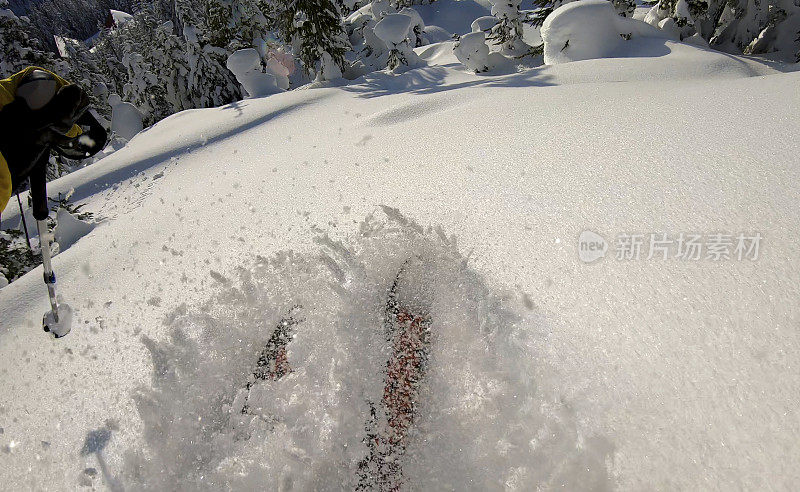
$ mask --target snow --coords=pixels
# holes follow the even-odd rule
[[[521,0],[489,0],[492,5],[491,11],[491,15],[499,19],[506,18],[514,18],[517,14],[520,6]]]
[[[105,222],[54,257],[59,293],[73,308],[72,333],[56,341],[41,332],[42,315],[49,307],[39,268],[0,290],[1,481],[11,490],[71,490],[83,485],[131,490],[255,490],[269,483],[299,490],[352,488],[363,452],[368,403],[380,397],[388,345],[381,331],[388,287],[408,258],[422,258],[427,272],[417,280],[420,292],[432,298],[433,340],[430,368],[405,468],[413,489],[717,489],[792,489],[797,482],[800,431],[797,321],[798,215],[800,73],[778,73],[780,67],[639,33],[639,45],[621,41],[614,58],[586,59],[495,75],[474,74],[454,60],[451,41],[416,49],[429,65],[398,75],[378,71],[342,87],[296,90],[216,108],[180,112],[141,132],[124,149],[49,184],[50,196],[75,188],[72,200]],[[577,240],[586,229],[612,242],[617,233],[760,232],[766,240],[758,261],[617,261],[611,250],[588,266],[579,259]],[[294,372],[279,381],[258,383],[252,397],[262,416],[242,423],[229,409],[272,328],[296,304],[303,319],[287,355]],[[3,212],[3,226],[20,220],[13,206]]]
[[[112,109],[111,131],[117,136],[127,141],[131,139],[143,129],[143,115],[133,104],[122,101],[121,97],[117,94],[112,94],[108,96],[108,102]]]
[[[81,238],[93,230],[95,225],[81,220],[71,214],[63,208],[58,210],[56,217],[56,226],[54,230],[55,240],[59,246],[59,250],[63,251],[70,247]]]
[[[110,9],[110,14],[114,22],[114,26],[118,28],[123,26],[129,22],[133,20],[133,16],[131,14],[118,10]]]
[[[450,40],[452,38],[452,34],[442,28],[438,26],[426,26],[423,31],[426,39],[431,43],[438,43]]]
[[[416,10],[412,8],[407,7],[402,9],[397,13],[408,16],[411,20],[410,29],[418,28],[422,31],[425,27],[425,23],[419,14]]]
[[[489,49],[486,43],[486,33],[479,30],[462,36],[454,49],[454,54],[462,64],[469,69],[476,72],[481,72],[489,70]]]
[[[493,16],[483,16],[476,19],[472,22],[471,27],[472,32],[485,31],[489,30],[497,23],[498,19],[492,15]]]
[[[427,26],[435,25],[451,33],[458,34],[463,34],[471,31],[471,25],[474,20],[482,16],[490,15],[491,4],[486,0],[438,0],[425,5],[414,5],[414,9],[419,13]]]
[[[610,2],[603,0],[583,0],[564,5],[555,10],[544,22],[541,32],[544,43],[544,60],[547,65],[588,59],[616,57],[621,49],[625,48],[629,57],[634,49],[646,54],[651,44],[641,42],[642,38],[661,39],[670,38],[667,34],[642,21],[619,16]],[[631,35],[627,41],[622,35]]]
[[[271,73],[261,72],[261,57],[256,49],[251,48],[237,50],[227,58],[226,66],[235,76],[250,97],[261,97],[271,95],[280,92],[279,83],[284,87],[288,87],[288,72],[279,60],[275,60],[270,67],[278,72],[279,79]]]
[[[390,0],[373,0],[369,5],[365,6],[367,11],[368,11],[376,21],[391,13],[395,10],[394,9],[391,4]]]
[[[374,26],[374,34],[386,44],[392,43],[394,45],[398,45],[407,39],[409,30],[412,26],[413,19],[409,16],[404,14],[387,14]]]
[[[69,56],[69,53],[66,46],[68,42],[68,39],[63,37],[54,35],[53,37],[56,45],[57,51],[60,57],[65,58]],[[70,42],[73,40],[69,40]]]

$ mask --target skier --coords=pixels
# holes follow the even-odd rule
[[[38,67],[29,67],[6,79],[0,80],[0,212],[4,209],[11,196],[29,177],[33,212],[36,221],[45,220],[49,213],[46,189],[46,172],[51,150],[67,158],[79,160],[92,156],[104,147],[107,137],[106,131],[88,110],[89,102],[86,92],[77,85],[71,84],[54,73]]]

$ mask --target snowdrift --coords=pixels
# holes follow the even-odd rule
[[[391,282],[409,257],[422,257],[428,273],[418,286],[432,301],[430,367],[403,466],[408,488],[479,489],[665,489],[795,487],[800,436],[797,313],[799,171],[798,73],[782,74],[760,63],[663,40],[663,55],[575,61],[499,76],[470,74],[437,46],[418,49],[440,63],[396,75],[375,73],[344,87],[294,91],[217,108],[179,113],[136,135],[124,150],[51,184],[51,194],[76,189],[72,198],[104,221],[54,258],[61,293],[74,309],[73,332],[57,342],[39,331],[47,300],[38,269],[0,290],[1,447],[0,479],[12,490],[61,490],[88,487],[133,490],[353,487],[365,452],[371,403],[380,398],[388,347],[382,322]],[[579,259],[577,240],[588,229],[612,243],[619,233],[759,232],[765,239],[757,261],[616,260],[611,253],[589,266]],[[301,322],[286,352],[292,373],[253,386],[250,418],[230,411],[270,332],[296,305]]]
[[[658,46],[670,38],[669,34],[642,21],[618,15],[611,3],[605,0],[584,0],[570,3],[558,8],[546,19],[540,30],[544,44],[544,62],[549,65],[573,61],[600,58],[612,58],[620,56],[657,56],[665,54],[663,48],[659,50]]]

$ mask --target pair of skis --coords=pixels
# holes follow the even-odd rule
[[[401,292],[404,283],[414,291],[413,277],[408,274],[408,261],[397,275],[388,293],[384,323],[386,337],[392,348],[392,352],[386,364],[384,376],[384,389],[379,405],[369,401],[370,413],[365,426],[366,436],[364,440],[368,453],[358,464],[358,479],[357,490],[371,490],[392,491],[399,490],[405,482],[402,465],[410,431],[415,421],[420,393],[426,370],[429,356],[431,318],[426,303],[409,302]],[[301,306],[294,306],[278,324],[259,356],[256,367],[237,399],[245,399],[234,403],[233,408],[240,408],[241,415],[251,414],[247,399],[251,387],[258,381],[277,380],[292,372],[286,353],[286,347],[293,338],[297,325],[303,320],[297,316]]]

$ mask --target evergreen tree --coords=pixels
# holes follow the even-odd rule
[[[235,12],[240,12],[229,4],[203,10],[197,5],[209,5],[209,2],[199,3],[189,0],[178,0],[166,10],[157,2],[135,14],[134,21],[103,36],[95,49],[99,58],[105,60],[105,70],[111,73],[116,81],[113,88],[127,101],[135,105],[145,116],[145,124],[151,124],[173,113],[187,109],[217,106],[240,99],[242,94],[233,74],[223,65],[230,51],[252,44],[252,37],[257,35],[255,29],[237,28]],[[238,15],[239,19],[247,18],[249,27],[263,24],[265,19],[254,14],[246,16]],[[183,25],[179,30],[172,20],[162,21],[168,16]],[[220,31],[208,34],[210,26],[220,27]],[[204,28],[194,27],[195,22]],[[224,46],[214,46],[215,42]]]
[[[636,4],[635,0],[610,0],[616,10],[621,16],[626,17],[632,17],[634,12],[636,8]]]
[[[98,32],[105,19],[106,11],[101,10],[95,0],[42,0],[31,5],[30,9],[27,15],[30,19],[34,34],[44,47],[55,52],[54,36],[66,37],[82,41],[86,40]]]
[[[527,22],[536,27],[540,27],[543,25],[544,21],[555,9],[563,3],[561,0],[533,0],[533,12],[529,14]]]
[[[57,72],[70,82],[79,84],[86,89],[93,108],[105,117],[110,117],[110,107],[105,99],[100,97],[94,89],[97,86],[108,86],[111,82],[108,72],[104,71],[98,57],[87,48],[82,42],[66,42],[63,47],[66,57],[59,62]]]
[[[708,42],[711,38],[719,25],[727,0],[660,0],[658,7],[660,11],[666,12],[666,16],[674,19],[675,23],[681,30],[681,39],[698,33]],[[740,0],[733,0],[734,4]]]
[[[242,99],[241,87],[236,80],[234,74],[227,69],[225,65],[229,52],[221,48],[213,46],[209,43],[204,44],[195,31],[191,26],[185,26],[183,36],[185,42],[187,69],[185,87],[192,107],[211,107],[218,106]]]
[[[231,51],[244,48],[251,47],[254,39],[263,35],[266,30],[267,21],[256,3],[248,0],[203,0],[203,14],[197,26],[205,34],[205,40],[213,46],[225,48]]]
[[[491,12],[498,20],[486,38],[494,44],[501,46],[501,51],[505,54],[514,56],[523,54],[529,51],[530,47],[522,41],[523,31],[523,21],[524,17],[519,8],[521,0],[489,0],[492,4]]]
[[[40,264],[42,258],[38,255],[34,255],[30,249],[23,231],[15,229],[9,229],[0,231],[0,286],[4,286],[8,282],[12,282]]]
[[[295,46],[295,52],[308,75],[315,75],[319,81],[339,77],[346,66],[344,56],[350,47],[342,25],[340,13],[334,0],[288,0],[279,13],[279,25],[285,41]]]
[[[4,78],[23,69],[28,66],[33,65],[52,69],[56,68],[57,61],[53,55],[45,51],[37,40],[31,36],[31,26],[27,18],[17,16],[11,11],[7,0],[0,0],[0,52],[0,75]]]
[[[714,46],[719,46],[727,50],[736,49],[749,54],[791,49],[791,46],[776,46],[776,34],[785,22],[793,23],[799,14],[800,10],[793,0],[764,0],[760,1],[746,0],[661,0],[648,15],[648,22],[655,24],[669,18],[673,19],[681,39],[697,34]]]

